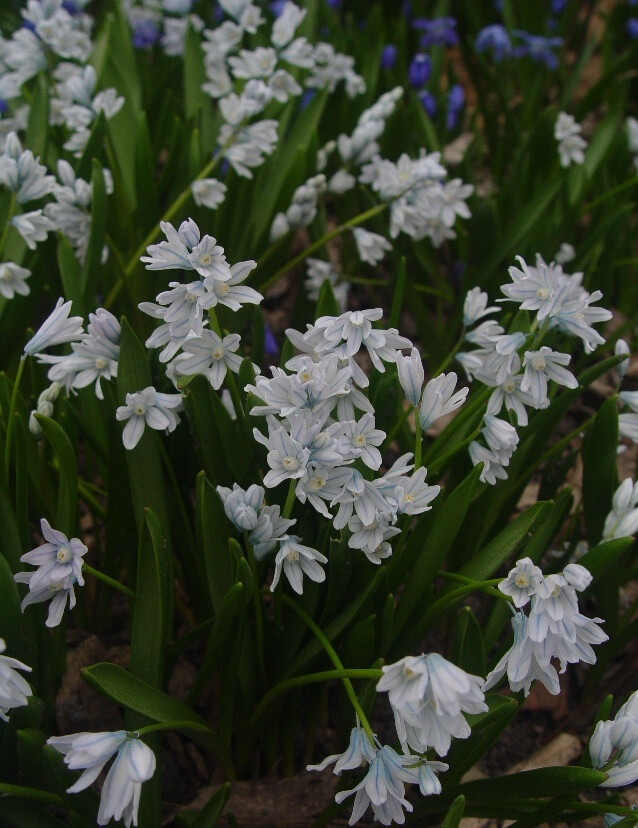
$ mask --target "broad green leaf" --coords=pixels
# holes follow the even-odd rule
[[[453,662],[467,672],[482,676],[486,674],[485,663],[485,648],[480,626],[470,606],[463,606],[458,615],[454,631],[453,648],[454,657]]]
[[[490,578],[509,558],[513,556],[523,543],[533,535],[542,524],[551,511],[553,503],[549,501],[536,503],[516,518],[491,541],[476,554],[473,559],[463,566],[460,573],[466,577],[481,580]]]
[[[465,796],[468,804],[487,800],[494,801],[520,798],[543,797],[563,795],[576,795],[582,791],[595,787],[605,781],[607,775],[602,771],[572,766],[557,766],[504,775],[497,778],[474,780],[462,784],[443,794],[444,798],[448,799],[461,793]]]
[[[49,85],[47,76],[45,72],[39,72],[37,79],[37,85],[30,106],[24,146],[32,151],[34,155],[43,159],[46,151],[48,132],[49,104]]]
[[[147,426],[138,444],[130,451],[126,450],[126,455],[134,513],[139,532],[144,524],[144,508],[151,508],[159,520],[166,537],[170,539],[170,532],[161,458],[157,440],[161,438]],[[120,405],[126,404],[126,394],[140,391],[153,384],[145,350],[127,320],[123,317],[117,380],[118,394]]]
[[[618,409],[617,399],[613,397],[603,403],[597,413],[593,423],[585,436],[581,453],[583,464],[583,508],[588,540],[591,545],[599,541],[602,535],[605,519],[611,510],[613,494],[617,486]]]
[[[233,584],[233,561],[228,544],[228,529],[229,523],[219,496],[202,471],[197,477],[196,490],[196,512],[198,536],[198,542],[203,554],[211,603],[215,611],[219,610],[224,597]]]
[[[184,729],[193,739],[205,745],[214,752],[227,768],[230,764],[228,752],[203,719],[186,705],[158,689],[135,677],[118,665],[102,662],[81,670],[82,677],[89,685],[118,704],[155,722],[183,722],[194,723],[196,730]]]
[[[630,537],[618,538],[603,542],[589,550],[578,562],[580,564],[589,570],[596,582],[611,569],[624,551],[632,546],[634,539]]]
[[[231,785],[225,782],[211,797],[206,805],[190,824],[191,828],[214,828],[218,824],[218,820],[224,807],[227,803],[230,797],[231,791]]]
[[[211,150],[213,146],[213,122],[210,96],[202,90],[202,85],[207,81],[205,69],[201,35],[195,30],[192,24],[188,24],[184,41],[183,63],[184,79],[184,108],[187,121],[195,121],[200,125],[201,135],[201,146]]]
[[[69,822],[59,819],[43,806],[26,799],[7,798],[3,796],[0,800],[0,820],[5,828],[69,828]]]
[[[22,621],[22,616],[20,608],[20,600],[16,583],[14,580],[13,573],[5,557],[0,554],[0,594],[2,598],[0,605],[0,629],[2,633],[2,637],[6,642],[8,651],[5,655],[15,656],[19,638]]]
[[[73,312],[85,316],[85,311],[83,289],[81,277],[80,266],[73,250],[67,238],[63,233],[58,234],[57,253],[57,260],[63,287],[65,299],[70,299],[73,303]]]
[[[231,485],[236,478],[229,467],[225,457],[225,453],[216,418],[213,414],[213,406],[212,397],[215,393],[204,375],[196,375],[187,379],[185,383],[180,386],[183,394],[186,412],[191,422],[194,434],[195,449],[209,479],[215,484]]]
[[[161,687],[164,680],[164,658],[168,634],[172,627],[172,608],[173,590],[172,559],[159,520],[150,509],[145,509],[145,522],[140,534],[138,556],[136,597],[134,607],[131,634],[131,648],[129,669],[132,675],[156,687]]]
[[[424,592],[430,585],[452,546],[461,527],[470,504],[477,488],[482,467],[475,467],[467,476],[445,499],[442,504],[435,504],[431,511],[421,516],[404,550],[403,556],[408,560],[414,560],[410,575],[399,598],[396,613],[396,630],[400,630],[422,599]]]
[[[324,279],[319,292],[315,314],[317,319],[323,316],[339,316],[339,308],[330,283],[328,279]]]
[[[93,158],[91,181],[92,188],[91,209],[91,227],[88,247],[81,274],[82,293],[85,307],[93,307],[95,303],[95,298],[101,266],[101,262],[106,228],[107,212],[107,199],[105,179],[101,164]]]
[[[442,823],[441,828],[458,828],[459,825],[464,813],[466,801],[464,795],[459,795],[454,801],[450,807]]]
[[[43,415],[34,414],[47,440],[51,445],[57,462],[57,469],[59,477],[58,495],[55,528],[61,531],[70,538],[75,530],[76,521],[78,481],[75,454],[69,438],[64,430],[57,422]]]

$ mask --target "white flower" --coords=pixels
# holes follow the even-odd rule
[[[89,733],[78,733],[60,737],[50,737],[46,742],[64,755],[65,764],[72,770],[84,769],[82,775],[66,792],[75,793],[84,790],[95,781],[108,761],[115,755],[115,760],[108,773],[101,791],[100,804],[97,820],[97,825],[107,825],[111,819],[122,820],[126,826],[137,825],[138,812],[142,783],[150,779],[155,772],[156,762],[154,752],[134,735],[122,730],[113,732]]]
[[[634,485],[633,478],[626,478],[615,491],[612,501],[612,509],[606,518],[603,530],[602,540],[607,541],[615,538],[632,537],[638,530],[638,484]]]
[[[523,364],[525,371],[521,386],[521,391],[530,393],[537,407],[542,407],[547,398],[547,385],[549,379],[568,388],[578,388],[578,382],[573,374],[563,367],[570,363],[571,355],[553,351],[548,346],[543,346],[537,351],[529,351],[524,353]]]
[[[180,409],[182,405],[182,399],[180,394],[166,394],[158,392],[154,387],[150,386],[141,391],[126,394],[126,404],[117,408],[115,417],[119,421],[127,421],[123,431],[123,445],[129,450],[134,449],[142,436],[146,425],[156,430],[174,431],[179,421],[175,409]]]
[[[268,418],[269,436],[265,437],[256,427],[253,431],[254,438],[268,449],[267,460],[270,470],[264,478],[263,483],[268,488],[275,487],[285,480],[297,479],[303,476],[310,457],[310,450],[289,435],[285,428],[277,423],[273,418]]]
[[[32,695],[30,685],[16,670],[32,671],[30,667],[15,659],[4,655],[0,655],[0,720],[8,721],[8,714],[11,709],[27,705],[28,697]],[[6,650],[6,642],[0,637],[0,654]]]
[[[218,180],[213,178],[195,180],[191,185],[191,191],[196,204],[199,206],[204,206],[215,210],[225,199],[227,188],[225,184]]]
[[[320,763],[316,765],[307,765],[306,770],[314,770],[321,771],[326,769],[330,764],[335,763],[333,773],[338,775],[344,770],[349,770],[354,769],[371,762],[374,758],[376,752],[376,748],[370,741],[364,730],[358,724],[351,732],[348,748],[341,754],[336,754],[328,756]]]
[[[580,134],[582,128],[575,120],[572,116],[564,112],[560,112],[554,128],[554,136],[558,143],[558,148],[561,166],[568,167],[571,163],[580,164],[584,163],[584,151],[587,147],[587,143]]]
[[[16,293],[25,296],[29,294],[29,287],[25,281],[31,276],[31,271],[12,262],[2,262],[0,265],[0,293],[6,299],[12,299]]]
[[[264,503],[264,488],[253,484],[246,490],[239,487],[235,482],[232,490],[222,486],[217,486],[217,491],[222,500],[227,518],[241,531],[251,531],[257,526],[259,509]]]
[[[404,748],[408,746],[421,753],[431,746],[442,757],[448,752],[452,737],[467,738],[471,731],[462,713],[478,713],[488,710],[481,687],[484,679],[461,670],[437,653],[414,657],[409,656],[394,664],[382,667],[383,675],[377,685],[378,692],[387,691],[394,711],[399,738]]]
[[[59,298],[54,310],[42,324],[36,333],[29,341],[24,349],[24,354],[35,355],[46,348],[56,345],[70,342],[79,338],[83,331],[83,321],[81,317],[68,317],[72,306],[72,301],[64,302],[63,298]]]
[[[505,470],[505,464],[500,456],[496,453],[487,448],[476,441],[471,441],[468,451],[471,460],[474,466],[483,463],[483,468],[479,478],[481,482],[486,482],[491,485],[495,485],[498,479],[507,479],[507,473]]]
[[[566,242],[562,242],[554,258],[557,263],[563,265],[573,260],[576,256],[576,252],[573,246]]]
[[[485,316],[498,310],[498,306],[492,306],[488,307],[488,294],[482,291],[478,286],[470,290],[466,295],[464,302],[464,308],[463,323],[465,327],[469,327]]]
[[[288,44],[292,39],[296,30],[300,25],[306,14],[306,10],[300,8],[292,2],[288,1],[285,4],[281,13],[274,23],[272,29],[271,41],[276,48],[280,49]]]
[[[614,348],[614,353],[616,356],[627,355],[627,358],[622,360],[616,367],[617,374],[620,380],[624,378],[628,371],[630,366],[630,351],[629,346],[626,341],[622,339],[618,339]]]
[[[456,373],[451,372],[447,374],[441,374],[427,383],[423,392],[419,414],[419,421],[421,430],[425,431],[433,425],[440,418],[458,409],[464,402],[469,391],[467,387],[455,392],[457,377]]]
[[[635,691],[620,709],[613,720],[598,721],[589,744],[589,752],[593,767],[604,769],[608,777],[599,787],[619,787],[634,783],[638,777],[638,695]],[[611,761],[611,767],[607,767]]]
[[[4,154],[0,155],[0,183],[16,193],[17,201],[21,204],[38,199],[50,193],[55,185],[55,180],[54,176],[46,174],[47,170],[33,154],[30,150],[22,150],[22,146],[15,133],[11,133],[7,136]]]
[[[280,539],[280,547],[275,559],[275,570],[273,580],[270,589],[274,590],[281,576],[282,569],[294,591],[301,595],[303,591],[303,574],[316,582],[324,582],[326,575],[320,564],[327,563],[328,558],[316,550],[299,543],[300,537],[286,535]]]
[[[54,225],[43,213],[42,208],[34,211],[14,216],[9,223],[20,233],[30,250],[36,250],[36,243],[46,240],[47,234],[55,229]]]
[[[383,259],[386,252],[392,249],[391,243],[381,235],[366,230],[358,227],[353,229],[353,233],[357,247],[358,253],[361,260],[370,264],[374,265]]]
[[[201,237],[198,226],[191,218],[182,223],[177,231],[169,222],[160,222],[160,227],[168,240],[148,247],[147,251],[149,255],[141,258],[149,270],[168,269],[195,270],[203,277],[209,276],[225,281],[231,278],[229,265],[227,263],[223,248],[217,244],[215,239],[207,235]]]
[[[515,607],[520,608],[528,603],[531,597],[536,591],[543,577],[542,570],[532,562],[530,558],[526,557],[517,561],[515,567],[508,572],[508,577],[498,584],[498,589],[506,595],[511,596]]]
[[[185,341],[182,346],[184,353],[178,360],[176,366],[179,374],[183,376],[191,374],[205,374],[214,389],[218,390],[221,386],[228,370],[238,373],[242,360],[242,356],[236,353],[241,341],[239,334],[230,334],[222,339],[218,334],[210,330],[203,330],[200,336],[190,338]]]
[[[40,546],[21,556],[20,561],[39,567],[34,571],[17,573],[14,577],[16,582],[28,584],[29,591],[23,600],[21,607],[23,611],[28,605],[51,600],[46,625],[50,627],[57,626],[60,622],[68,599],[70,608],[74,608],[76,602],[74,584],[85,585],[82,573],[83,557],[89,549],[77,538],[69,538],[61,532],[52,528],[46,519],[41,518],[41,532],[47,542]]]
[[[424,369],[422,359],[417,349],[413,347],[409,356],[405,357],[402,353],[397,355],[397,368],[399,380],[402,388],[408,400],[413,406],[417,406],[421,397],[422,388],[424,380]]]

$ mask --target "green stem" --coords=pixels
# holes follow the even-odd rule
[[[99,580],[124,594],[130,599],[135,600],[136,596],[134,592],[120,582],[93,568],[85,562],[83,562],[83,571]]]
[[[447,593],[430,605],[422,620],[423,627],[425,626],[458,600],[475,591],[481,591],[485,592],[493,597],[503,600],[509,603],[510,599],[498,590],[493,588],[495,584],[499,583],[501,579],[494,579],[486,581],[474,581],[471,579],[466,579],[470,582],[457,588]],[[447,573],[448,576],[454,573]]]
[[[460,349],[465,339],[466,328],[463,327],[459,338],[451,351],[437,368],[433,375],[434,378],[444,372],[444,371],[453,360]]]
[[[638,184],[638,175],[631,178],[619,185],[606,191],[605,193],[582,206],[583,213],[589,212],[594,207],[621,192]]]
[[[265,280],[259,287],[261,291],[274,283],[290,270],[310,256],[313,252],[324,245],[332,239],[338,236],[345,231],[362,223],[382,212],[389,207],[391,202],[386,202],[381,204],[377,205],[345,222],[322,236],[319,240],[311,244],[281,267],[272,275]]]
[[[10,478],[11,445],[14,425],[14,414],[16,410],[20,383],[24,369],[26,359],[26,355],[22,354],[13,387],[7,419],[7,427],[5,443],[4,462],[5,480],[8,488],[8,482]]]
[[[90,490],[86,482],[82,479],[78,479],[78,491],[83,500],[103,519],[107,518],[107,510],[96,498]]]
[[[267,681],[267,675],[265,666],[264,649],[264,643],[263,608],[253,547],[249,541],[247,533],[244,533],[247,556],[248,562],[252,576],[253,588],[253,599],[255,622],[257,641],[257,651],[259,668],[265,684]]]
[[[350,679],[365,678],[380,679],[383,675],[382,670],[370,668],[341,669],[329,670],[303,675],[281,682],[270,689],[256,707],[249,722],[248,727],[253,727],[266,709],[277,696],[295,687],[339,679]]]
[[[169,222],[188,200],[191,195],[191,182],[178,196],[166,211],[160,220],[156,223],[132,256],[124,270],[123,275],[111,291],[104,304],[105,308],[109,309],[116,300],[125,284],[138,265],[141,257],[146,251],[148,246],[152,244],[161,230],[160,222]],[[225,152],[234,142],[240,127],[239,127],[220,148],[218,153],[209,161],[196,177],[194,181],[200,180],[210,175],[223,158]]]
[[[173,721],[156,723],[151,725],[144,726],[128,733],[130,738],[140,738],[152,733],[173,730],[191,730],[203,732],[210,732],[210,728],[202,723],[187,720],[183,721]]]
[[[295,479],[291,479],[287,496],[282,514],[282,518],[289,519],[294,503],[296,490],[297,480]]]
[[[319,641],[337,670],[344,671],[345,669],[336,652],[327,638],[319,627],[308,614],[291,599],[282,592],[281,599],[285,603],[303,620]],[[349,678],[345,677],[341,679],[347,694],[354,709],[358,716],[364,730],[370,741],[371,745],[375,745],[374,734],[367,718],[360,703]]]
[[[572,802],[569,806],[572,810],[581,811],[588,811],[596,813],[610,813],[625,816],[635,816],[638,820],[638,812],[627,806],[623,806],[601,803]]]
[[[3,229],[2,234],[0,237],[0,253],[3,249],[9,229],[10,225],[10,221],[13,215],[14,210],[16,201],[16,196],[14,192],[12,192],[8,209],[7,214],[5,225]]]
[[[245,419],[245,412],[241,400],[236,382],[232,372],[228,368],[225,379],[227,387],[229,391],[233,405],[237,418],[240,423]]]
[[[414,472],[416,472],[421,465],[422,439],[422,434],[419,421],[418,407],[414,405],[413,409],[415,418],[415,449],[414,453],[415,457],[414,462]]]
[[[529,349],[531,351],[536,351],[540,346],[549,327],[550,318],[545,319]]]
[[[0,783],[0,797],[6,796],[36,801],[53,805],[57,807],[64,807],[65,804],[62,798],[56,794],[23,786],[4,783]]]

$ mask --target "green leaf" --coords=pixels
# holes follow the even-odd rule
[[[187,120],[193,120],[199,123],[201,130],[201,146],[211,149],[213,145],[213,121],[210,96],[202,90],[202,86],[207,80],[206,76],[201,37],[190,22],[185,33],[183,58],[184,80],[184,107]]]
[[[39,156],[42,160],[45,156],[48,134],[49,102],[49,86],[46,72],[39,72],[37,79],[37,85],[30,106],[24,146],[31,150],[35,156]]]
[[[215,828],[215,827],[223,809],[229,800],[231,792],[231,784],[225,783],[213,794],[204,808],[190,824],[191,828]]]
[[[161,525],[151,509],[145,509],[145,523],[141,530],[138,551],[137,582],[131,633],[131,645],[129,669],[132,675],[156,687],[161,687],[164,680],[164,658],[168,635],[171,628],[173,587],[172,560]]]
[[[74,170],[76,177],[82,178],[88,181],[91,177],[94,160],[100,155],[104,145],[104,138],[106,130],[106,120],[104,112],[100,112],[93,124],[91,128],[91,133],[80,158],[76,163]]]
[[[395,616],[396,630],[400,630],[421,601],[424,592],[432,582],[453,544],[462,524],[477,487],[482,467],[474,467],[466,477],[445,499],[442,504],[436,504],[432,511],[421,516],[404,550],[404,557],[409,560],[417,556],[404,589],[399,597]]]
[[[170,538],[170,531],[161,457],[157,441],[160,437],[147,427],[136,447],[126,453],[133,510],[139,532],[145,523],[144,508],[152,509],[162,526],[166,538]],[[119,404],[126,404],[126,394],[138,392],[153,384],[145,350],[127,320],[123,316],[117,381]]]
[[[529,508],[514,520],[459,570],[461,575],[478,580],[484,580],[490,578],[520,547],[540,527],[551,511],[553,505],[552,501],[537,503]]]
[[[236,478],[226,462],[224,449],[219,431],[216,416],[211,416],[213,408],[212,396],[216,393],[211,387],[207,379],[202,375],[197,375],[189,378],[184,384],[180,386],[184,397],[185,408],[193,429],[197,453],[209,479],[216,484],[231,484]],[[236,440],[232,439],[231,451]]]
[[[328,279],[325,279],[320,289],[315,312],[317,318],[324,316],[339,316],[339,311],[338,305],[332,287]]]
[[[74,312],[84,316],[85,312],[83,292],[80,268],[78,261],[67,237],[61,233],[58,235],[57,252],[57,260],[61,278],[65,298],[72,300]]]
[[[233,558],[228,545],[228,521],[220,497],[203,472],[199,473],[196,484],[196,515],[199,547],[203,550],[210,599],[215,612],[219,610],[224,597],[233,585]]]
[[[55,528],[61,531],[70,538],[75,530],[76,521],[78,480],[75,454],[70,441],[65,431],[58,423],[47,417],[39,414],[34,415],[40,425],[44,435],[51,445],[56,459],[59,478],[58,495]]]
[[[90,686],[116,703],[155,722],[185,722],[194,723],[199,729],[192,731],[186,731],[194,740],[203,744],[213,751],[227,766],[229,762],[228,752],[203,719],[186,705],[158,689],[135,677],[118,665],[102,662],[81,670],[82,677]]]
[[[583,485],[582,490],[584,514],[588,540],[591,546],[601,538],[606,517],[611,510],[613,494],[617,486],[618,409],[616,397],[611,397],[604,402],[598,411],[592,425],[585,436],[581,453],[583,464]]]
[[[88,248],[81,274],[82,293],[85,307],[94,307],[99,274],[101,270],[101,262],[105,236],[107,213],[107,196],[104,175],[101,165],[97,160],[93,158],[91,182],[92,187],[91,208],[91,225]]]
[[[399,327],[403,305],[406,281],[407,269],[405,256],[401,256],[400,262],[393,293],[389,321],[389,327],[394,328]]]
[[[454,801],[450,807],[442,823],[441,828],[458,828],[464,812],[466,799],[464,795],[459,795]]]
[[[582,791],[598,786],[607,779],[607,774],[601,771],[573,766],[557,766],[504,775],[497,778],[474,780],[462,784],[445,794],[449,797],[463,793],[469,803],[484,801],[503,801],[509,799],[540,797],[546,797],[564,795],[576,795]]]
[[[14,573],[21,571],[23,567],[19,559],[23,551],[21,545],[19,530],[16,516],[5,493],[0,488],[0,551]]]
[[[627,549],[632,546],[634,539],[630,537],[620,538],[605,541],[591,549],[577,562],[589,570],[593,577],[595,582],[608,572],[611,567],[615,564],[622,553]]]
[[[6,642],[9,655],[15,655],[16,650],[19,640],[22,617],[20,607],[20,600],[16,583],[13,577],[13,573],[5,557],[0,554],[0,594],[2,598],[0,605],[0,629]]]
[[[485,675],[485,648],[480,626],[470,606],[464,606],[460,611],[457,619],[454,632],[453,649],[454,656],[453,661],[457,666],[474,675]]]
[[[56,817],[43,807],[31,801],[3,797],[0,801],[0,820],[5,828],[69,828],[69,823]]]

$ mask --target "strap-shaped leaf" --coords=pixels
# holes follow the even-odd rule
[[[99,275],[101,271],[101,262],[106,229],[107,213],[107,201],[106,184],[101,164],[93,158],[91,177],[91,226],[88,247],[81,273],[82,294],[85,307],[93,307],[95,303],[95,296]]]
[[[588,431],[582,446],[583,474],[583,508],[589,544],[594,544],[600,540],[607,515],[611,509],[613,495],[617,485],[618,412],[617,398],[613,397],[604,402],[598,411],[591,427]]]
[[[228,545],[228,521],[220,498],[203,471],[197,476],[196,491],[198,544],[203,553],[210,599],[216,613],[219,609],[224,597],[233,584],[233,558]]]
[[[466,801],[464,795],[459,795],[454,801],[450,807],[442,823],[442,828],[458,828],[460,822],[463,816]]]
[[[173,589],[172,560],[161,525],[152,510],[146,509],[145,522],[141,530],[138,550],[137,583],[131,634],[130,673],[155,687],[161,687],[164,680],[164,659],[168,634],[171,628]]]
[[[42,158],[45,154],[48,134],[49,100],[49,86],[46,72],[39,72],[34,95],[31,99],[25,141],[25,146],[29,148],[35,156]]]
[[[57,460],[57,468],[59,476],[59,481],[55,528],[63,532],[69,537],[73,534],[76,522],[78,479],[75,452],[65,431],[57,422],[41,414],[34,414],[48,442],[50,443]]]

